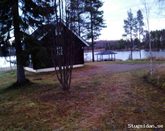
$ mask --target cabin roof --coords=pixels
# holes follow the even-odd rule
[[[46,24],[48,25],[44,25],[35,30],[31,35],[35,38],[40,41],[41,40],[47,35],[49,31],[51,31],[52,28],[54,28],[55,24]],[[75,32],[68,27],[66,25],[63,21],[61,21],[62,25],[63,25],[77,37],[85,46],[89,46],[89,44],[81,37]]]
[[[39,29],[37,29],[30,35],[34,37],[32,38],[34,38],[40,41],[42,39],[47,35],[50,30],[51,32],[51,28],[53,28],[53,25],[51,24],[46,24],[48,25],[43,25],[39,27],[37,28]]]

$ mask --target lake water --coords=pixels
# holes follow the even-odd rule
[[[128,60],[130,55],[130,51],[113,51],[117,53],[116,55],[116,59],[124,60]],[[4,57],[0,57],[0,68],[8,67],[13,66],[15,65],[13,64],[10,65],[10,62],[8,62],[10,59],[9,57],[5,58]],[[161,50],[163,51],[153,51],[152,54],[154,57],[159,58],[165,58],[165,50]],[[86,52],[85,51],[84,56],[85,61],[91,61],[92,59],[92,53],[90,52]],[[148,51],[142,50],[141,51],[141,58],[144,59],[149,57],[150,55]],[[140,59],[140,51],[133,51],[133,59]],[[100,52],[96,51],[95,54],[95,60],[97,60],[97,56],[96,54]],[[11,58],[12,61],[16,59],[15,57],[11,57]],[[104,56],[104,59],[108,58],[108,56]]]
[[[8,61],[15,61],[16,59],[17,58],[13,56],[11,57],[5,57],[7,58],[3,57],[0,57],[0,68],[3,68],[13,66],[11,67],[16,66]]]
[[[131,52],[129,51],[113,51],[118,54],[115,55],[116,59],[124,60],[128,60]],[[158,58],[165,58],[165,50],[161,50],[163,51],[152,51],[152,56]],[[86,52],[85,51],[84,56],[85,61],[91,61],[92,59],[92,52]],[[144,59],[149,57],[150,55],[149,51],[141,50],[141,59]],[[133,51],[133,59],[140,59],[140,51]],[[96,54],[100,52],[96,51],[95,54],[95,60],[97,60],[97,56]],[[104,59],[108,59],[108,56],[104,56]]]

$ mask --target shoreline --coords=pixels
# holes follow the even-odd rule
[[[9,71],[14,70],[16,70],[16,66],[11,66],[13,67],[0,67],[0,73]]]

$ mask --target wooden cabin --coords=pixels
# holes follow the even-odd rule
[[[58,23],[58,28],[56,27],[57,25],[55,24],[51,24],[42,26],[32,33],[32,35],[35,40],[35,42],[29,42],[27,48],[30,47],[29,63],[27,67],[25,67],[26,70],[34,72],[44,72],[54,70],[54,66],[59,64],[60,63],[63,65],[68,64],[68,60],[72,57],[72,64],[76,67],[83,66],[84,62],[84,48],[85,46],[89,46],[87,42],[86,42],[79,36],[69,28],[62,22]],[[58,29],[58,33],[57,30],[57,28]],[[60,28],[60,33],[59,31]],[[70,53],[71,55],[68,54]]]

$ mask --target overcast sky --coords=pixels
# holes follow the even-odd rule
[[[143,1],[145,0],[102,0],[104,3],[103,8],[102,8],[104,12],[104,19],[107,26],[107,27],[102,30],[101,33],[102,34],[99,38],[99,40],[117,40],[122,38],[122,34],[124,34],[124,28],[123,30],[124,23],[124,19],[127,19],[127,11],[131,9],[135,17],[138,9],[141,9],[144,16],[145,17],[145,13]],[[158,10],[158,7],[161,5],[154,2],[157,0],[146,0],[150,8],[150,30],[163,29],[165,29],[165,16],[161,10]],[[144,17],[144,22],[146,22],[146,17],[145,19]],[[165,8],[164,9],[165,11]]]

